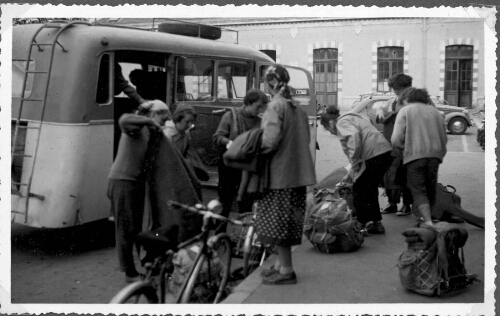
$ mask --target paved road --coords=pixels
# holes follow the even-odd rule
[[[77,229],[54,232],[34,231],[18,226],[12,228],[11,291],[13,303],[106,303],[124,285],[123,276],[118,270],[114,249],[110,242],[112,238],[112,227],[105,222],[99,225],[89,226],[84,229]],[[449,135],[449,153],[440,171],[441,182],[455,185],[463,199],[463,204],[466,209],[477,210],[478,214],[484,213],[484,153],[475,140],[476,129],[472,128],[463,136]],[[347,165],[347,160],[341,150],[337,139],[326,133],[320,125],[318,129],[318,141],[321,149],[317,152],[317,173],[319,181],[335,168]],[[308,281],[311,286],[326,273],[332,274],[351,260],[371,260],[375,263],[375,258],[368,259],[375,249],[370,244],[379,243],[384,250],[374,255],[383,257],[389,249],[383,247],[384,243],[392,243],[393,238],[402,247],[402,240],[397,233],[394,237],[377,237],[367,240],[363,251],[357,253],[336,256],[337,263],[332,264],[332,273],[320,269],[310,270],[312,279]],[[481,252],[484,236],[481,231],[474,231],[466,248],[468,267],[478,265],[478,269],[471,269],[475,274],[484,269],[484,252]],[[374,275],[382,276],[396,273],[387,267],[369,270],[357,276],[358,280],[351,278],[341,279],[337,281],[359,282],[370,279]],[[279,296],[262,294],[253,297],[244,303],[265,303],[274,301],[279,302]],[[314,259],[324,261],[325,257],[316,253],[309,245],[305,245],[297,250]],[[340,295],[334,294],[315,299],[327,302],[342,302],[345,298]],[[402,297],[389,295],[384,296],[376,295],[369,299],[374,302],[381,300],[396,302]],[[353,288],[348,291],[352,301],[360,302],[366,300]],[[401,223],[410,219],[395,220],[395,224],[388,224],[388,232],[397,232]],[[299,271],[305,271],[304,263],[297,262]],[[304,296],[302,302],[308,302],[308,298]],[[390,258],[391,264],[395,264],[394,258]],[[471,249],[472,245],[477,245],[477,249]],[[298,278],[305,279],[302,273]],[[475,296],[469,300],[476,300]]]
[[[297,304],[304,303],[327,304],[382,303],[480,303],[484,301],[484,283],[476,284],[465,291],[443,299],[425,297],[403,290],[400,284],[396,263],[398,257],[407,246],[401,233],[404,229],[416,225],[413,216],[401,217],[390,214],[384,216],[383,221],[387,231],[386,235],[367,237],[361,249],[353,253],[337,254],[326,254],[318,252],[305,238],[302,244],[296,248],[293,255],[299,282],[296,286],[267,286],[262,284],[258,272],[243,282],[225,302],[229,304],[242,303],[248,304],[271,303]],[[484,186],[485,172],[484,153],[475,140],[476,128],[472,128],[463,136],[448,135],[448,154],[440,168],[439,181],[456,187],[458,193],[462,198],[462,207],[481,217],[485,215],[485,201]],[[347,161],[340,149],[339,140],[320,129],[318,131],[318,140],[320,147],[317,158],[317,174],[320,181],[331,170],[346,165]],[[466,267],[469,273],[477,273],[484,281],[485,259],[485,235],[484,230],[465,224],[460,224],[468,230],[469,238],[465,247]],[[487,214],[487,220],[495,216],[493,211]],[[386,203],[386,198],[380,197],[381,206]]]

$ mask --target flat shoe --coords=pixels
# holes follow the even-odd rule
[[[397,211],[396,216],[406,216],[411,214],[411,207],[409,206],[403,205],[401,209]]]
[[[263,279],[263,284],[272,285],[297,284],[297,278],[295,272],[291,272],[293,273],[287,274],[275,273]]]
[[[372,224],[367,225],[366,227],[366,231],[370,234],[385,234],[385,228],[381,225],[383,224],[375,225],[371,223]]]
[[[278,273],[278,270],[275,269],[274,265],[272,266],[268,269],[264,269],[262,270],[260,275],[263,277],[268,277],[276,273]]]
[[[390,204],[390,205],[386,207],[380,211],[382,214],[386,214],[395,213],[399,210],[397,210],[397,205],[393,204]]]

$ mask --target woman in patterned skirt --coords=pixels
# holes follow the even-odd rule
[[[298,281],[292,265],[291,246],[301,244],[306,202],[306,186],[315,184],[315,174],[313,161],[309,150],[310,134],[307,115],[291,98],[288,83],[290,79],[288,72],[282,65],[271,65],[265,73],[265,82],[266,90],[272,95],[272,99],[263,115],[261,127],[263,131],[262,138],[262,152],[268,154],[270,167],[269,182],[268,187],[258,200],[256,227],[261,242],[275,244],[278,251],[278,258],[274,266],[262,272],[263,284],[294,284]]]

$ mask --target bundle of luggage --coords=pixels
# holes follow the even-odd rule
[[[468,234],[466,229],[444,222],[440,222],[431,227],[424,224],[419,224],[414,228],[409,228],[401,233],[405,236],[407,244],[407,249],[400,255],[398,264],[400,280],[404,288],[417,293],[429,296],[442,295],[449,292],[467,287],[477,279],[477,275],[467,274],[464,264],[464,255],[463,248],[468,238]]]
[[[304,233],[308,239],[319,251],[328,253],[341,252],[351,252],[359,249],[364,241],[364,236],[356,226],[356,222],[346,200],[340,196],[339,190],[325,189],[320,189],[314,196],[313,200],[308,201],[308,207],[304,229]]]
[[[167,281],[167,290],[165,294],[165,302],[169,303],[173,303],[187,278],[195,261],[201,245],[197,244],[194,244],[178,250],[173,256],[173,271]],[[204,262],[193,291],[191,299],[192,302],[207,303],[202,300],[213,294],[211,289],[206,287],[210,275],[214,276],[223,273],[223,266],[216,254],[214,257],[210,259],[210,269],[207,261]]]

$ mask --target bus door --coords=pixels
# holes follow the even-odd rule
[[[191,130],[192,139],[190,144],[195,147],[210,175],[210,180],[203,185],[216,186],[218,182],[217,165],[222,151],[213,142],[213,136],[217,129],[223,115],[232,108],[241,106],[246,92],[250,87],[250,63],[246,61],[223,60],[209,57],[194,57],[176,56],[175,62],[173,110],[181,104],[191,105],[197,113],[195,128]]]
[[[309,119],[310,135],[310,143],[309,145],[311,154],[314,162],[316,157],[316,138],[317,134],[316,109],[316,97],[312,77],[310,73],[304,69],[297,67],[283,65],[288,70],[290,77],[289,85],[291,89],[292,98],[299,102],[300,106],[306,113]],[[264,63],[260,62],[257,63],[256,78],[260,79],[256,82],[255,87],[264,91],[264,78],[263,76],[268,66],[273,63]]]
[[[114,51],[114,58],[111,65],[113,81],[110,89],[112,89],[113,118],[115,123],[114,132],[114,143],[113,158],[116,154],[121,133],[118,123],[118,119],[125,113],[133,113],[140,104],[137,98],[138,94],[143,100],[153,100],[157,99],[169,104],[167,101],[167,86],[166,82],[167,78],[166,64],[168,55],[163,53],[126,50]]]

